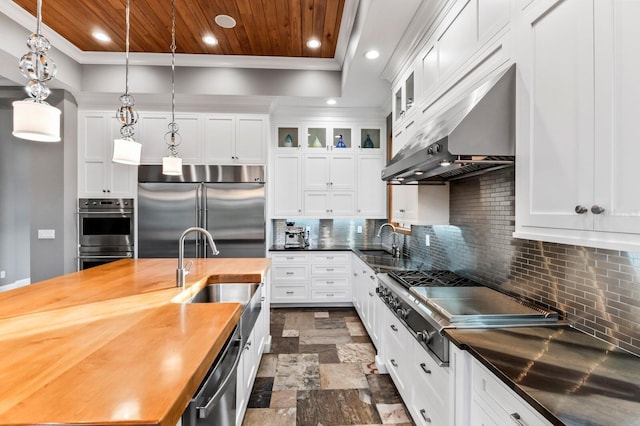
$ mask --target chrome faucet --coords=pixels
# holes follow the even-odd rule
[[[383,223],[378,230],[376,237],[381,239],[381,232],[384,227],[387,226],[391,227],[392,229],[393,240],[392,245],[392,254],[394,258],[399,258],[400,256],[400,251],[399,247],[397,243],[397,234],[398,236],[396,229],[394,225],[390,223]]]
[[[179,239],[179,244],[178,267],[176,273],[176,286],[185,289],[186,285],[186,277],[191,269],[187,268],[184,268],[184,242],[187,234],[191,232],[197,232],[203,234],[207,239],[212,251],[213,255],[217,255],[219,254],[212,236],[206,229],[199,227],[190,227],[183,232]]]

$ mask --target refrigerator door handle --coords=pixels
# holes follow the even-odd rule
[[[207,200],[207,193],[206,186],[202,182],[200,186],[201,195],[199,199],[200,203],[201,203],[200,208],[201,218],[200,216],[199,226],[205,229],[208,229],[208,223]],[[199,234],[198,237],[201,244],[201,250],[198,256],[202,258],[207,258],[207,249],[208,245],[207,240],[202,234]]]

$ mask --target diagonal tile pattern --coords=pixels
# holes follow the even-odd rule
[[[283,308],[271,310],[271,330],[272,340],[271,353],[264,354],[249,401],[243,424],[249,426],[379,425],[383,424],[414,425],[389,375],[378,373],[375,362],[375,349],[353,308]]]

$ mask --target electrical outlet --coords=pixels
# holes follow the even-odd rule
[[[0,271],[0,279],[2,279],[6,278],[6,272],[4,271]]]
[[[358,225],[357,228],[357,233],[360,234],[364,231],[363,230],[362,226]]]
[[[430,245],[430,235],[426,235],[425,238],[425,244],[428,248]]]

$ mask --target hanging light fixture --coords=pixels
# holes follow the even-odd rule
[[[18,138],[42,142],[60,142],[60,119],[61,111],[45,102],[51,92],[45,83],[53,78],[57,71],[56,66],[52,59],[46,56],[51,45],[47,38],[41,35],[41,16],[42,0],[37,0],[37,31],[28,38],[27,43],[30,51],[21,57],[19,64],[21,74],[30,80],[25,89],[31,98],[13,102],[13,135]]]
[[[176,48],[175,33],[175,0],[172,0],[172,34],[171,53],[172,89],[171,122],[168,126],[168,131],[165,135],[165,142],[168,147],[168,156],[163,157],[163,168],[162,173],[165,175],[182,175],[182,160],[178,155],[177,147],[181,144],[181,136],[179,133],[179,127],[175,120],[175,52]]]
[[[126,30],[125,53],[125,93],[120,96],[121,105],[116,112],[116,118],[122,125],[120,130],[121,138],[114,140],[114,145],[112,161],[118,163],[130,165],[139,165],[140,161],[142,145],[133,139],[134,131],[134,126],[138,119],[138,114],[134,109],[135,98],[129,94],[128,89],[129,42],[130,24],[130,1],[126,0]]]

